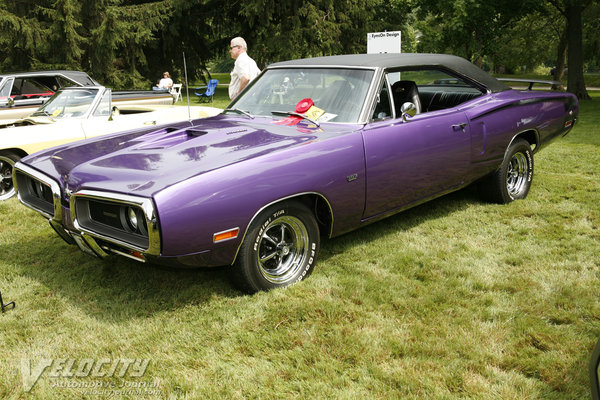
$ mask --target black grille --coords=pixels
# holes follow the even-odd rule
[[[16,171],[16,177],[19,194],[22,201],[28,205],[45,213],[51,216],[54,216],[54,212],[53,195],[51,187],[47,184],[26,174]]]
[[[139,206],[108,201],[91,198],[82,197],[76,199],[75,204],[76,213],[78,222],[81,227],[89,231],[100,235],[106,238],[111,238],[116,240],[134,245],[140,248],[147,249],[149,245],[149,241],[147,229],[146,219],[142,210]],[[137,221],[137,226],[132,225],[128,216],[130,208],[135,213]]]
[[[93,201],[88,201],[89,206],[90,216],[92,220],[105,225],[119,229],[124,229],[123,225],[120,218],[121,206],[114,204],[102,202],[95,201],[91,200]]]

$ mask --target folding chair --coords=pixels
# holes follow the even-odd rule
[[[170,94],[172,95],[174,99],[174,103],[177,103],[181,96],[181,94],[182,84],[173,84],[170,90]]]
[[[210,79],[208,83],[208,85],[204,86],[194,89],[195,91],[195,95],[199,97],[201,102],[205,97],[208,101],[209,96],[212,104],[212,102],[214,93],[218,83],[218,79]],[[204,93],[202,90],[205,89]]]

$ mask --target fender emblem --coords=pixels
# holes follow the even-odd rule
[[[350,175],[346,177],[347,182],[351,182],[357,179],[358,178],[358,174],[356,173],[351,175]]]

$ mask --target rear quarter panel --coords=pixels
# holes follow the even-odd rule
[[[469,118],[471,128],[472,140],[471,159],[472,163],[481,165],[483,169],[479,168],[472,169],[472,178],[476,178],[498,167],[503,159],[506,151],[512,140],[519,134],[525,132],[533,132],[537,140],[536,152],[549,143],[554,139],[568,132],[572,127],[565,127],[566,120],[576,117],[578,109],[576,99],[570,93],[563,93],[509,90],[492,95],[485,103],[478,103],[464,110]],[[573,111],[574,116],[569,116],[569,111]]]

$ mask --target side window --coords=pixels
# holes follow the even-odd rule
[[[10,94],[12,97],[21,95],[21,87],[23,83],[23,79],[19,78],[16,78],[14,81]]]
[[[108,116],[110,115],[111,103],[111,91],[110,89],[106,89],[101,100],[93,114],[93,116]]]
[[[376,104],[374,112],[372,118],[373,121],[379,121],[391,118],[393,117],[388,90],[386,83],[386,81],[384,81],[378,94],[376,100]]]
[[[57,82],[59,88],[75,86],[81,86],[66,78],[61,76],[57,76],[56,78],[56,82]]]
[[[459,105],[482,95],[483,91],[477,87],[459,77],[450,74],[442,70],[430,69],[400,71],[389,75],[394,77],[396,81],[389,79],[394,93],[395,106],[397,111],[401,105],[396,103],[396,94],[403,93],[400,97],[398,102],[407,100],[407,98],[417,106],[418,113],[434,111],[455,107]],[[394,90],[395,87],[402,87],[398,91]]]
[[[11,92],[11,96],[22,96],[29,97],[34,96],[51,95],[52,93],[49,88],[34,79],[22,78],[16,78]]]

